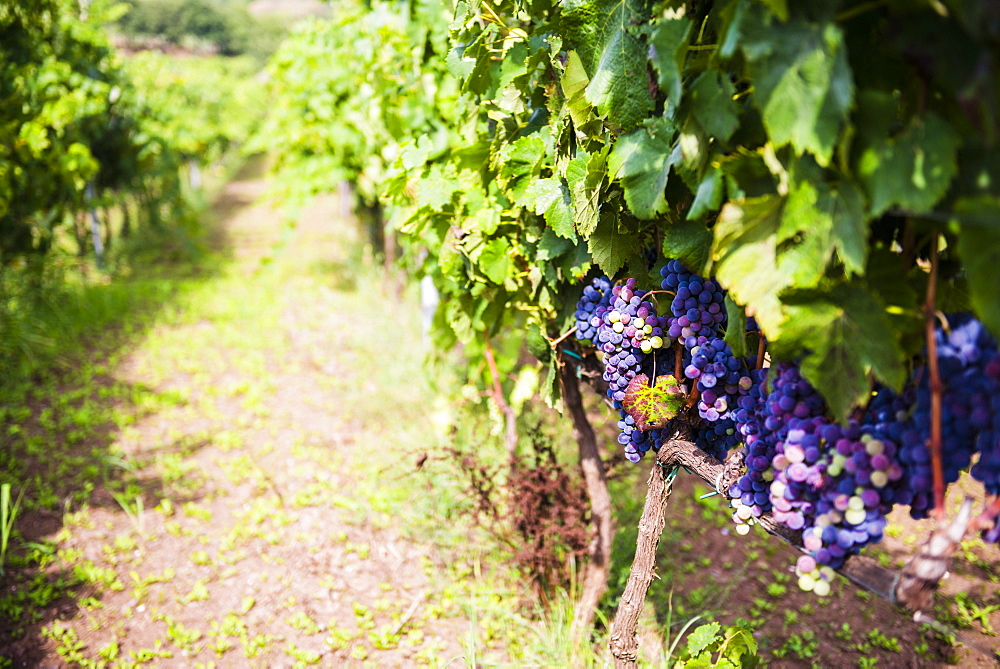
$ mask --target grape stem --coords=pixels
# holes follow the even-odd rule
[[[683,353],[681,345],[680,346],[679,342],[674,344],[675,354],[674,377],[679,383],[683,378],[683,371],[682,367],[683,361]]]
[[[766,350],[766,342],[761,332],[759,336],[758,350],[755,364],[755,368],[759,370],[763,368],[764,358]]]
[[[573,334],[577,332],[578,328],[574,326],[574,327],[556,339],[552,340],[548,340],[553,348],[557,346],[563,341]]]
[[[935,330],[936,326],[936,287],[938,271],[938,255],[939,235],[934,233],[931,240],[930,267],[924,312],[928,363],[930,375],[929,381],[931,396],[931,426],[930,445],[934,502],[933,516],[939,521],[943,519],[945,514],[944,503],[945,486],[941,448],[942,440],[941,416],[942,412],[942,386],[938,361]]]

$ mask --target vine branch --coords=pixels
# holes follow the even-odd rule
[[[930,375],[929,383],[931,395],[931,424],[930,443],[934,504],[933,515],[939,521],[944,518],[944,497],[945,487],[942,457],[942,427],[941,423],[942,403],[942,385],[938,361],[935,330],[936,308],[936,289],[938,269],[938,253],[939,235],[935,232],[932,237],[930,259],[930,267],[924,312],[928,364]]]

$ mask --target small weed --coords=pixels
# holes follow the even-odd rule
[[[288,646],[283,651],[294,658],[300,663],[306,665],[312,665],[319,664],[323,656],[319,653],[297,648],[293,643]]]
[[[82,663],[84,659],[82,652],[85,646],[79,639],[75,630],[65,626],[57,620],[50,625],[42,628],[42,636],[51,640],[57,644],[56,651],[69,664]]]
[[[120,653],[120,648],[117,642],[112,641],[103,647],[98,651],[98,655],[109,662],[112,662],[117,659]]]
[[[887,637],[884,633],[877,629],[872,629],[867,635],[867,639],[874,647],[893,652],[900,652],[901,648],[899,640],[894,637]]]
[[[852,639],[853,633],[850,624],[847,622],[843,622],[841,626],[840,630],[834,633],[834,637],[842,641],[848,642]]]
[[[783,585],[776,583],[772,583],[767,586],[766,592],[769,596],[773,598],[779,598],[787,593],[787,587]]]
[[[351,632],[337,626],[335,620],[331,620],[327,627],[327,633],[328,635],[324,641],[327,646],[333,650],[344,650],[348,648],[355,637]]]
[[[203,566],[212,564],[212,559],[206,551],[195,551],[190,554],[190,559],[194,564]]]
[[[387,624],[379,627],[378,631],[369,631],[368,638],[376,649],[385,650],[396,648],[399,644],[401,638],[398,632],[398,625]]]
[[[210,595],[206,585],[206,581],[203,579],[195,581],[191,591],[186,595],[178,600],[182,603],[187,604],[194,602],[199,602],[208,600]]]
[[[321,632],[319,625],[303,611],[298,611],[285,620],[289,625],[305,634],[311,635]]]
[[[955,595],[954,601],[957,609],[956,616],[956,623],[960,626],[966,628],[971,627],[974,621],[978,621],[982,627],[984,634],[995,636],[995,632],[990,623],[989,619],[989,615],[1000,609],[1000,604],[981,606],[972,600],[968,593],[964,592],[960,592]]]
[[[162,642],[157,639],[152,649],[146,648],[130,651],[130,655],[136,662],[143,663],[151,662],[157,658],[172,658],[174,654],[170,651],[162,648]]]
[[[780,649],[776,649],[773,653],[776,658],[782,658],[790,654],[804,660],[814,657],[819,645],[814,632],[810,630],[806,630],[801,633],[793,633],[785,642]]]
[[[145,522],[144,503],[141,496],[136,495],[131,503],[124,494],[116,493],[112,493],[114,498],[125,513],[129,519],[138,536],[145,537]]]
[[[11,504],[11,487],[9,483],[5,483],[0,486],[0,574],[4,573],[9,545],[14,525],[26,487],[22,487],[15,501]]]

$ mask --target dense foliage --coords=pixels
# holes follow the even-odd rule
[[[230,143],[246,136],[261,107],[254,105],[253,88],[241,82],[250,76],[247,67],[193,62],[178,66],[150,53],[125,64],[110,45],[102,25],[114,16],[115,8],[92,2],[85,13],[69,0],[42,0],[7,4],[0,12],[0,63],[4,73],[0,83],[0,264],[27,255],[43,255],[52,247],[57,231],[71,216],[94,207],[121,204],[128,195],[138,195],[153,215],[163,204],[175,210],[183,204],[178,171],[186,160],[207,164],[217,159]]]
[[[265,121],[251,143],[251,149],[274,150],[281,197],[293,203],[334,188],[341,179],[353,183],[361,204],[370,206],[378,203],[386,182],[388,169],[400,153],[400,145],[418,135],[445,136],[457,119],[454,107],[458,84],[436,65],[431,45],[443,42],[443,7],[424,21],[412,21],[390,5],[378,4],[370,8],[346,4],[339,8],[336,20],[308,20],[296,26],[291,36],[271,60],[268,68],[272,105]],[[418,3],[415,13],[430,11]]]
[[[0,11],[0,68],[4,73],[0,81],[0,263],[6,263],[16,255],[45,250],[51,243],[51,230],[68,210],[82,206],[86,183],[98,177],[103,165],[97,159],[101,144],[111,144],[123,134],[113,137],[106,129],[123,122],[119,112],[122,90],[118,76],[120,66],[100,29],[92,22],[83,21],[61,0],[41,0],[30,2],[6,3]],[[134,160],[139,147],[127,141],[115,151],[125,161]],[[110,176],[115,167],[105,163],[102,181],[114,188],[126,171]]]
[[[696,272],[709,268],[736,303],[755,318],[777,359],[801,359],[804,376],[820,389],[837,417],[866,402],[873,378],[898,388],[906,376],[907,360],[921,349],[929,237],[946,235],[937,308],[952,312],[973,305],[994,332],[1000,328],[995,285],[983,271],[994,246],[989,211],[996,206],[996,162],[989,143],[997,128],[996,96],[985,83],[996,79],[995,16],[975,17],[961,7],[946,17],[919,3],[880,7],[811,3],[695,3],[660,9],[640,4],[540,4],[460,9],[454,33],[462,45],[450,54],[451,69],[477,99],[482,121],[477,145],[488,159],[482,191],[499,199],[496,210],[516,225],[484,225],[461,210],[469,189],[455,190],[452,201],[419,208],[413,217],[440,236],[454,224],[465,232],[458,246],[469,263],[444,265],[442,275],[468,287],[484,283],[484,292],[506,291],[518,275],[516,257],[539,273],[528,284],[533,305],[551,310],[567,301],[552,298],[593,263],[612,276],[626,268],[648,286],[646,251],[679,258]],[[949,35],[950,56],[929,60],[927,35]],[[418,190],[433,187],[431,168],[443,169],[440,160],[410,171]],[[456,333],[465,329],[475,306],[449,318]],[[469,173],[458,151],[443,158],[455,171]],[[486,303],[517,302],[489,294]],[[497,318],[482,323],[487,330],[500,324]]]

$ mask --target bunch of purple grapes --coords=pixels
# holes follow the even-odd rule
[[[684,373],[687,378],[697,382],[697,387],[700,393],[698,407],[700,416],[708,422],[729,421],[737,408],[739,398],[748,394],[754,384],[752,372],[753,360],[746,361],[735,357],[729,345],[720,337],[688,337],[684,345],[690,354],[690,363],[684,368]]]
[[[637,288],[636,279],[628,279],[624,285],[612,287],[610,306],[602,311],[596,330],[597,341],[602,352],[605,366],[604,379],[609,385],[607,393],[617,409],[621,410],[625,392],[632,379],[646,368],[651,367],[651,354],[669,345],[669,340],[664,338],[663,319],[656,314],[655,305],[643,299],[647,292]],[[654,447],[654,440],[645,432],[636,427],[633,419],[623,411],[618,425],[621,431],[618,440],[630,461],[637,462],[645,452]]]
[[[744,535],[749,529],[743,526],[764,512],[772,509],[775,499],[781,499],[778,520],[787,512],[794,529],[802,529],[790,507],[784,510],[786,504],[799,489],[793,486],[787,491],[782,487],[771,493],[772,481],[783,481],[784,471],[789,463],[783,455],[784,442],[788,435],[791,422],[822,416],[824,408],[822,399],[811,385],[802,378],[795,366],[784,363],[772,368],[772,391],[766,395],[764,370],[754,370],[757,380],[738,401],[740,408],[734,412],[738,429],[745,439],[745,460],[747,471],[729,491],[739,532]]]
[[[593,279],[591,285],[585,287],[581,298],[577,303],[575,315],[576,335],[577,340],[596,340],[597,329],[602,321],[603,313],[609,308],[612,297],[612,285],[610,279],[606,276]]]
[[[980,454],[978,462],[969,470],[972,476],[983,483],[987,494],[995,496],[1000,495],[1000,392],[994,392],[991,398],[991,427],[980,434],[977,440],[977,447]],[[984,367],[984,371],[993,388],[1000,388],[1000,353],[993,353]],[[993,526],[982,531],[981,538],[988,543],[1000,543],[1000,517],[993,515]]]
[[[671,306],[672,318],[668,318],[668,335],[674,339],[686,339],[693,336],[717,334],[725,321],[724,294],[717,282],[695,275],[677,260],[673,259],[661,268],[660,273],[663,278],[661,288],[675,293]]]
[[[803,536],[804,544],[819,565],[839,567],[848,554],[856,554],[867,545],[881,541],[886,523],[885,515],[892,509],[903,473],[898,457],[898,448],[895,442],[853,422],[846,427],[826,422],[814,434],[826,448],[812,473],[816,477],[815,482],[805,481],[816,497]],[[789,478],[798,478],[791,472]]]
[[[941,397],[942,463],[945,486],[957,480],[962,470],[968,467],[976,450],[980,451],[980,461],[970,470],[973,476],[984,483],[988,491],[1000,489],[1000,458],[997,454],[997,437],[1000,424],[1000,357],[996,344],[979,321],[967,314],[948,315],[948,329],[938,328],[935,335],[938,369],[943,388]],[[897,491],[895,503],[908,504],[912,518],[925,518],[934,505],[932,464],[929,443],[931,428],[930,368],[923,366],[915,372],[914,383],[900,394],[887,390],[880,391],[870,407],[868,421],[900,446],[899,458],[905,470],[905,476]]]

